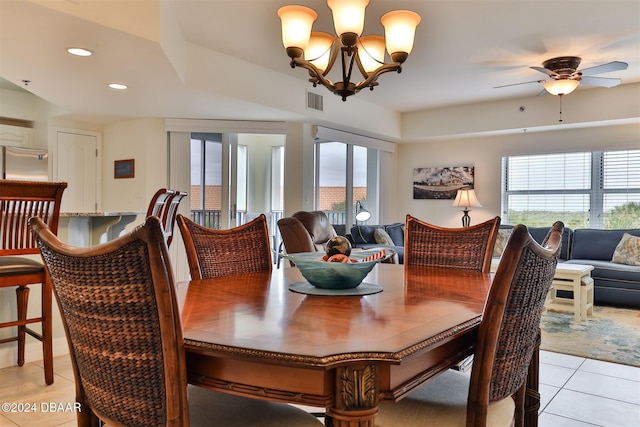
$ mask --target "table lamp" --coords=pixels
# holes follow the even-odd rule
[[[478,200],[473,189],[458,189],[456,197],[453,203],[453,206],[462,207],[464,213],[462,219],[462,223],[463,227],[469,227],[470,224],[469,207],[483,207]]]

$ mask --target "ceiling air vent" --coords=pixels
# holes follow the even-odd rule
[[[310,109],[318,111],[323,111],[323,96],[309,91],[307,91],[307,103],[306,105],[307,109]]]

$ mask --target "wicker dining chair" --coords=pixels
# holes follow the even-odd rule
[[[23,366],[25,358],[26,334],[30,335],[42,342],[45,383],[50,384],[54,382],[52,337],[52,302],[51,285],[42,262],[31,257],[40,253],[28,229],[28,221],[31,216],[39,216],[48,224],[53,233],[57,233],[61,200],[64,191],[67,186],[66,182],[51,182],[0,180],[0,288],[15,287],[17,306],[16,313],[17,320],[0,323],[0,328],[18,327],[16,335],[6,338],[0,339],[0,344],[17,340],[17,365]],[[28,304],[30,291],[29,285],[41,284],[41,316],[29,316]],[[30,328],[34,323],[41,323],[41,328],[39,332]]]
[[[405,256],[404,261],[405,265],[413,265],[443,267],[490,272],[493,250],[497,236],[500,223],[500,216],[479,224],[461,228],[446,228],[433,225],[407,214],[406,221]]]
[[[161,188],[153,195],[149,203],[147,212],[146,217],[152,216],[156,216],[161,218],[163,210],[164,210],[170,197],[176,192],[165,188]]]
[[[377,427],[424,427],[428,426],[447,427],[508,427],[515,421],[516,426],[523,426],[525,390],[529,365],[537,345],[540,331],[540,322],[545,300],[553,279],[560,249],[564,225],[560,222],[555,222],[542,246],[536,243],[524,225],[515,226],[493,280],[479,329],[471,375],[452,370],[447,371],[410,394],[399,402],[381,405],[376,422]]]
[[[40,218],[31,218],[30,224],[52,282],[66,334],[76,383],[76,400],[82,409],[77,414],[78,426],[97,426],[101,420],[109,426],[187,426],[191,425],[241,427],[322,426],[316,417],[290,405],[239,397],[194,386],[187,386],[187,369],[181,322],[167,248],[159,218],[152,216],[131,232],[102,245],[86,248],[73,247],[60,242]]]
[[[266,216],[262,214],[247,223],[228,230],[219,230],[207,228],[196,223],[178,213],[177,223],[182,235],[190,271],[191,279],[200,279],[225,276],[235,274],[272,270],[271,250]]]
[[[169,247],[172,241],[178,207],[182,199],[187,196],[186,192],[171,190],[165,188],[161,188],[153,196],[149,204],[146,216],[156,216],[160,218],[162,223],[166,242]]]

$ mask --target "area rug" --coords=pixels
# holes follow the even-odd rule
[[[640,367],[640,310],[606,307],[594,307],[593,316],[589,316],[587,321],[578,323],[573,321],[573,314],[569,312],[546,311],[541,320],[542,338],[541,349],[566,354]]]

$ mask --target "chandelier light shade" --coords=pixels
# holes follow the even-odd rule
[[[482,207],[475,194],[475,190],[471,189],[459,189],[457,192],[456,197],[453,203],[453,206],[458,207],[463,207],[463,212],[462,223],[463,227],[469,227],[470,223],[470,217],[468,213],[470,207]]]
[[[317,18],[317,13],[311,9],[302,6],[293,5],[283,7],[277,12],[281,19],[282,31],[282,39],[285,49],[294,48],[303,50],[307,48],[311,33],[311,28],[313,23]]]
[[[318,15],[313,9],[296,5],[284,6],[277,11],[282,23],[282,41],[288,55],[291,59],[291,68],[299,67],[307,69],[313,86],[320,84],[341,97],[344,102],[348,97],[367,87],[372,90],[378,84],[377,79],[381,74],[392,71],[401,72],[401,65],[405,62],[413,47],[416,28],[421,19],[417,13],[405,10],[391,11],[382,16],[381,22],[385,30],[385,36],[373,35],[363,35],[365,10],[370,0],[327,0],[327,5],[332,11],[335,35],[322,32],[312,32],[312,26]],[[342,81],[333,82],[327,76],[337,60],[340,55]],[[361,74],[362,80],[355,82],[354,69]],[[391,62],[385,62],[385,52],[388,52]]]
[[[552,95],[561,96],[569,94],[575,90],[579,85],[580,82],[578,80],[570,79],[561,79],[559,80],[552,80],[547,82],[543,85],[545,90]]]
[[[362,33],[364,27],[365,7],[369,4],[369,0],[327,0],[327,6],[331,9],[333,18],[334,26],[337,35],[341,37],[346,34],[355,34],[358,38]]]

